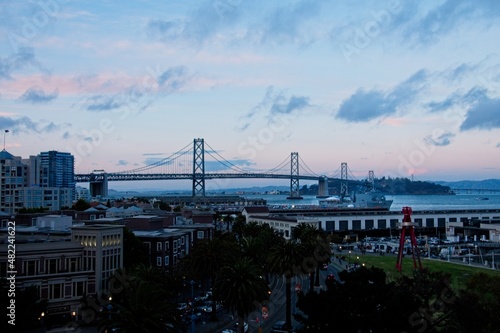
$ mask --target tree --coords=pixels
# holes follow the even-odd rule
[[[39,297],[40,291],[38,286],[30,286],[23,289],[15,289],[15,297],[8,297],[9,283],[3,276],[0,280],[0,291],[3,293],[0,297],[0,302],[5,315],[1,327],[3,332],[9,332],[14,327],[16,331],[29,330],[34,329],[40,326],[40,316],[42,312],[46,312],[47,303],[47,299],[40,299]],[[12,305],[10,301],[15,300],[14,307],[14,317],[10,317]],[[15,324],[15,327],[8,322],[12,320]]]
[[[107,313],[107,318],[100,322],[98,326],[100,330],[118,328],[122,332],[128,333],[173,332],[182,332],[182,326],[176,317],[177,311],[175,304],[171,300],[170,293],[164,288],[154,283],[138,279],[132,279],[123,292],[122,297],[114,297],[111,303],[111,308]],[[120,300],[120,302],[115,301],[115,298]]]
[[[269,252],[274,244],[281,238],[274,229],[267,224],[261,224],[254,227],[259,229],[253,236],[245,235],[240,242],[240,246],[244,256],[248,257],[262,269],[267,281],[269,281],[269,267],[267,258]]]
[[[246,222],[245,217],[240,214],[236,217],[234,223],[233,221],[233,226],[232,231],[235,235],[238,240],[242,239],[244,231],[246,226]]]
[[[73,206],[73,210],[74,209],[78,211],[83,211],[91,207],[89,203],[83,199],[79,199]]]
[[[123,259],[125,268],[129,269],[136,265],[149,263],[149,259],[147,253],[145,249],[142,241],[134,235],[134,233],[127,228],[124,228],[123,234],[123,240],[124,244],[123,248],[124,250]]]
[[[172,207],[167,203],[163,201],[160,201],[159,205],[159,209],[161,210],[168,211],[172,211]]]
[[[261,269],[247,257],[237,258],[232,265],[226,266],[222,269],[214,285],[214,289],[227,308],[232,312],[236,312],[238,320],[238,332],[243,333],[244,323],[244,319],[253,311],[258,308],[261,303],[269,298],[269,287],[266,281],[261,276]]]
[[[299,296],[297,305],[305,315],[296,315],[296,319],[300,321],[305,328],[300,330],[299,333],[314,332],[329,332],[341,322],[345,328],[344,333],[372,332],[458,332],[450,319],[451,307],[454,297],[447,283],[447,275],[442,273],[434,273],[425,269],[415,270],[411,276],[401,276],[396,280],[388,283],[386,274],[381,268],[367,268],[363,266],[352,272],[343,271],[339,273],[340,283],[329,283],[327,291],[322,291]]]
[[[233,221],[233,217],[230,215],[232,214],[228,214],[224,216],[223,220],[226,224],[226,230],[228,231],[230,230],[230,226]]]
[[[321,265],[328,262],[331,254],[331,248],[323,231],[308,223],[299,223],[292,231],[292,238],[298,240],[304,247],[308,260],[305,261],[309,273],[310,281],[310,292],[314,292],[314,286],[319,286],[319,270]]]
[[[222,234],[210,240],[204,240],[196,244],[189,255],[182,260],[182,269],[195,278],[200,279],[208,277],[210,285],[213,289],[217,276],[225,265],[232,260],[232,256],[239,251],[233,239],[225,238]],[[212,303],[212,320],[216,320],[216,301],[218,300],[218,296],[216,292],[213,292]]]
[[[454,317],[453,321],[459,324],[459,328],[455,332],[497,332],[500,327],[500,318],[498,314],[498,309],[500,309],[500,278],[497,276],[490,276],[483,273],[478,273],[471,277],[467,282],[465,288],[459,291],[457,298],[453,303],[453,307]]]
[[[271,248],[268,259],[270,271],[276,274],[281,275],[285,278],[286,308],[286,317],[285,321],[289,331],[291,327],[291,282],[293,277],[304,274],[302,267],[305,259],[305,250],[303,246],[295,240],[287,240],[282,238]]]

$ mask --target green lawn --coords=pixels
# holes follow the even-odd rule
[[[450,274],[452,279],[451,283],[454,288],[459,288],[464,286],[467,279],[476,273],[481,272],[497,276],[500,276],[500,270],[494,270],[477,266],[445,261],[437,259],[432,259],[422,258],[421,261],[423,267],[428,268],[432,271],[442,271]],[[397,271],[396,267],[397,255],[386,255],[382,256],[378,255],[360,255],[358,256],[351,256],[351,262],[357,262],[368,267],[374,266],[382,269],[386,272],[388,281],[393,281],[399,274],[411,275],[414,268],[414,265],[411,256],[407,256],[403,257],[402,270],[401,274]]]

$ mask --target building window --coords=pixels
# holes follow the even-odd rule
[[[25,261],[23,262],[23,266],[24,274],[27,276],[31,276],[36,275],[36,266],[37,262],[34,260],[28,260],[30,261]]]
[[[165,242],[165,250],[168,251],[169,249],[169,242]]]
[[[352,229],[355,230],[361,230],[361,220],[353,220],[352,223]]]
[[[151,254],[151,243],[149,242],[143,242],[143,246],[144,246],[148,254]]]
[[[162,249],[162,242],[157,242],[157,251],[161,251]]]
[[[197,231],[197,238],[199,239],[203,239],[204,237],[204,232],[202,231]]]
[[[162,266],[162,258],[161,257],[157,257],[157,266]]]
[[[59,259],[48,259],[50,260],[46,260],[46,270],[47,274],[53,274],[58,273],[59,269]]]
[[[173,252],[176,253],[177,253],[178,249],[177,242],[177,240],[174,240],[173,243]]]
[[[78,297],[83,296],[86,292],[86,281],[82,281],[78,282],[73,282],[72,295],[74,297]]]
[[[76,272],[78,269],[78,258],[68,258],[67,260],[66,267],[69,272]]]
[[[165,266],[169,266],[169,256],[165,256],[164,260],[164,264]]]
[[[64,298],[64,295],[63,290],[64,284],[62,283],[56,283],[54,284],[49,284],[49,299],[59,299]]]

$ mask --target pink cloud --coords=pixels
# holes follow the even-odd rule
[[[411,121],[409,119],[403,118],[388,117],[381,120],[381,124],[390,126],[395,127],[401,127],[405,125]]]

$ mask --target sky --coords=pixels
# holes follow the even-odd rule
[[[154,163],[192,145],[195,138],[203,138],[206,148],[238,168],[258,172],[273,169],[295,152],[299,153],[301,174],[308,170],[320,175],[339,175],[341,163],[347,163],[350,176],[362,180],[373,170],[375,177],[412,177],[416,180],[480,180],[500,177],[500,24],[500,2],[493,0],[475,1],[455,0],[325,1],[198,0],[78,1],[56,0],[16,1],[0,0],[0,127],[4,136],[4,148],[12,154],[23,158],[50,150],[69,152],[75,155],[75,173],[127,171]],[[111,188],[134,187],[130,182],[114,182]],[[215,186],[236,186],[246,181],[232,180]]]

